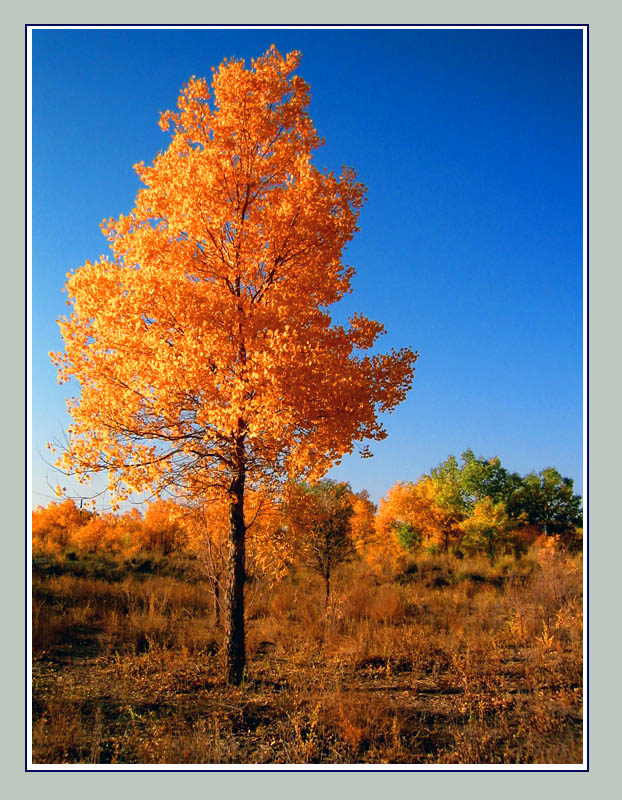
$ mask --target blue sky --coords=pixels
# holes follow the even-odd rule
[[[553,465],[582,488],[582,36],[579,30],[34,30],[32,57],[32,282],[33,504],[47,503],[57,482],[74,489],[44,463],[46,441],[63,438],[66,387],[59,387],[47,351],[61,349],[56,319],[66,311],[62,291],[66,272],[108,251],[99,222],[129,211],[140,183],[131,167],[140,159],[148,163],[170,140],[157,126],[159,112],[175,106],[179,90],[191,75],[205,76],[226,57],[255,58],[273,43],[284,53],[297,48],[303,56],[298,72],[311,86],[311,117],[327,144],[314,155],[317,167],[353,166],[369,193],[359,220],[360,229],[343,259],[357,269],[352,292],[333,313],[340,320],[356,309],[384,323],[388,332],[380,342],[381,350],[409,345],[420,352],[413,387],[406,401],[386,421],[388,438],[372,446],[375,458],[346,457],[332,475],[368,491],[376,502],[398,480],[414,480],[447,457],[470,447],[479,455],[498,455],[508,469],[522,473]]]

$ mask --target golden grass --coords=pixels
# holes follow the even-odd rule
[[[257,592],[248,615],[248,668],[244,686],[234,690],[223,683],[219,648],[222,632],[215,627],[211,597],[205,584],[153,576],[129,576],[117,583],[66,575],[33,577],[33,760],[37,763],[371,763],[450,764],[581,763],[582,757],[582,569],[580,557],[535,551],[519,561],[504,559],[493,567],[485,560],[422,556],[400,574],[377,576],[360,563],[345,564],[336,578],[331,605],[325,612],[322,585],[312,574],[293,574],[273,587]]]

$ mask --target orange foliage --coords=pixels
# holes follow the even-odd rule
[[[439,485],[432,479],[426,476],[415,483],[414,524],[421,532],[423,537],[423,543],[433,545],[440,549],[447,550],[451,544],[456,543],[460,537],[459,520],[454,512],[447,509],[439,500]]]
[[[102,223],[114,255],[80,267],[66,282],[72,315],[59,321],[66,352],[53,354],[61,382],[76,379],[81,395],[69,401],[69,444],[58,464],[85,477],[94,470],[108,470],[111,495],[120,501],[130,492],[176,484],[197,498],[215,486],[240,496],[240,475],[252,487],[284,474],[322,474],[358,440],[384,438],[385,432],[375,413],[391,409],[402,400],[411,383],[416,355],[408,348],[385,355],[361,356],[383,331],[383,325],[356,314],[347,326],[333,325],[325,308],[349,292],[353,270],[342,265],[341,251],[354,234],[365,190],[348,168],[339,177],[314,168],[311,154],[321,143],[307,112],[309,88],[295,73],[300,54],[282,55],[273,47],[247,69],[241,61],[225,61],[214,73],[211,93],[206,80],[192,77],[179,96],[178,112],[167,111],[160,119],[161,128],[172,131],[171,144],[150,166],[140,163],[135,168],[144,185],[130,214]]]
[[[183,525],[186,532],[187,549],[196,555],[204,571],[210,580],[220,583],[224,575],[227,559],[229,531],[228,504],[222,500],[214,499],[190,508],[180,509]]]
[[[112,514],[92,514],[87,523],[74,532],[71,544],[77,550],[85,552],[117,554],[126,550],[127,540],[124,530],[116,516]]]
[[[138,511],[120,516],[112,514],[101,514],[78,509],[73,500],[68,499],[62,503],[52,502],[45,508],[39,507],[32,511],[32,546],[34,551],[59,554],[71,550],[82,552],[115,554],[130,553],[140,539],[142,527],[142,519]]]
[[[32,540],[34,549],[52,553],[59,553],[70,547],[76,534],[91,518],[90,514],[77,508],[73,500],[68,499],[62,503],[52,502],[45,508],[39,506],[32,513]]]
[[[116,522],[119,538],[128,554],[138,551],[140,547],[137,543],[141,542],[142,537],[143,517],[136,508],[132,509],[120,515],[116,515]]]
[[[171,500],[156,499],[148,504],[142,525],[137,527],[134,538],[135,550],[158,551],[165,555],[175,550],[181,549],[186,539],[186,535],[183,525],[179,519],[179,506]]]
[[[135,509],[120,515],[80,511],[71,499],[61,503],[52,502],[45,508],[39,507],[32,512],[33,550],[39,552],[61,553],[71,550],[84,553],[105,553],[129,556],[142,552],[166,554],[173,552],[190,552],[198,557],[208,576],[223,577],[228,551],[229,527],[229,509],[226,496],[220,494],[201,505],[191,506],[179,504],[172,500],[157,499],[148,504],[144,517]],[[280,509],[273,500],[261,499],[257,493],[250,493],[247,504],[249,523],[247,546],[249,572],[263,577],[279,578],[294,558],[293,544],[285,538]]]
[[[417,483],[405,482],[398,482],[389,491],[386,499],[381,499],[375,522],[376,537],[374,551],[374,558],[396,559],[408,549],[428,545],[446,549],[451,541],[455,540],[458,533],[451,516],[437,504],[437,489],[433,481],[427,477],[423,477]]]
[[[375,534],[375,529],[374,524],[376,512],[376,505],[370,500],[368,492],[365,489],[360,492],[351,494],[351,502],[353,510],[351,521],[351,535],[353,544],[356,550],[360,555],[364,555],[373,545]]]

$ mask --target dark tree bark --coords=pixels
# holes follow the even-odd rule
[[[325,578],[325,608],[328,609],[330,597],[330,569],[327,569],[324,576]]]
[[[245,666],[244,586],[245,580],[245,539],[244,500],[245,478],[244,451],[244,440],[241,435],[236,442],[237,460],[237,468],[236,475],[231,487],[229,551],[228,555],[225,605],[226,613],[224,647],[225,653],[225,678],[228,683],[238,685],[242,682]]]
[[[219,577],[217,576],[212,582],[213,603],[214,607],[215,621],[216,628],[220,628],[221,623],[220,614],[220,590]]]

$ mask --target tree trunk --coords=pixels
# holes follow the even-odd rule
[[[219,629],[221,624],[220,615],[220,588],[219,581],[216,577],[212,582],[213,603],[214,607],[215,621],[215,626]]]
[[[226,586],[226,623],[224,643],[225,655],[225,678],[228,683],[238,685],[242,682],[245,666],[244,590],[245,576],[245,541],[244,502],[245,472],[243,456],[243,437],[239,437],[237,444],[239,458],[237,473],[231,488],[230,519],[230,531]]]
[[[330,596],[330,570],[328,569],[325,573],[325,609],[328,609]]]

